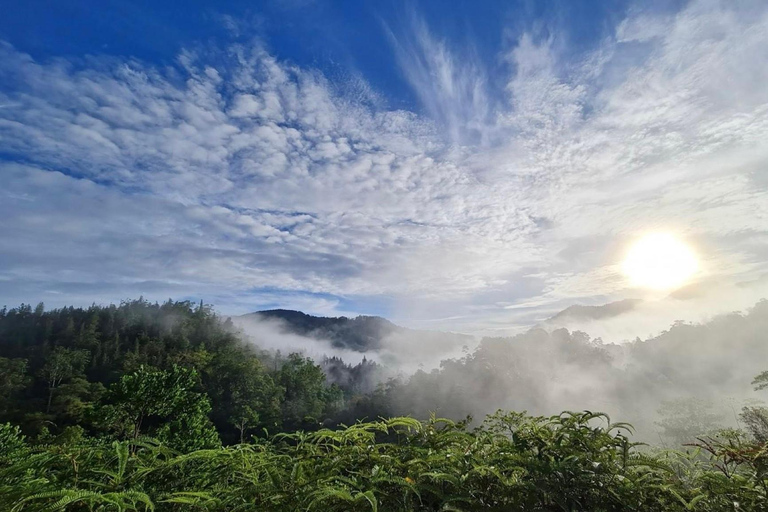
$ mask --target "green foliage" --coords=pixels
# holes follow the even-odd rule
[[[134,438],[147,433],[157,436],[171,436],[181,450],[215,445],[219,436],[226,444],[241,441],[252,435],[301,428],[318,428],[334,414],[341,402],[339,389],[327,383],[322,369],[311,361],[297,356],[284,357],[265,354],[241,343],[231,323],[218,318],[208,306],[185,301],[154,304],[140,299],[106,307],[94,306],[86,309],[66,308],[48,311],[41,305],[34,309],[27,304],[4,312],[0,317],[0,422],[10,421],[21,426],[27,435],[54,438],[71,425],[79,425],[90,435],[113,435]],[[185,414],[163,412],[163,386],[178,390],[172,382],[160,382],[160,375],[143,375],[149,370],[181,376],[175,366],[196,372],[195,379],[179,384],[198,395],[185,395],[191,402],[181,406],[179,394],[175,396],[177,410],[184,410]],[[140,384],[130,378],[125,383],[120,379],[140,373],[147,382]],[[119,398],[120,386],[135,386],[129,392],[126,387]],[[180,433],[185,431],[188,442],[181,442]],[[135,390],[138,394],[133,403],[129,397]],[[143,406],[157,411],[139,411]]]
[[[103,415],[110,426],[119,437],[127,437],[135,440],[144,435],[150,434],[183,451],[213,447],[219,444],[218,436],[207,416],[210,411],[210,404],[206,395],[193,391],[198,385],[198,376],[195,370],[173,365],[170,370],[163,371],[142,366],[136,371],[123,377],[110,388],[109,399],[110,405],[105,406]]]
[[[305,358],[297,354],[291,354],[282,366],[276,377],[278,384],[282,386],[285,391],[282,407],[282,416],[284,423],[292,427],[306,427],[320,422],[325,414],[332,412],[334,407],[340,403],[343,397],[341,390],[335,386],[327,386],[325,382],[325,375],[320,367],[315,364],[311,359]]]
[[[0,460],[7,459],[11,459],[26,453],[27,446],[25,442],[25,438],[18,427],[7,423],[3,424],[0,424]]]
[[[680,399],[663,402],[659,410],[660,421],[656,423],[661,429],[661,435],[675,446],[679,446],[694,441],[699,436],[710,434],[717,430],[719,425],[723,418],[713,411],[712,404],[698,399],[688,398],[690,399]]]
[[[768,388],[768,371],[764,371],[755,377],[752,383],[756,390],[762,390]]]
[[[213,402],[219,405],[214,414],[214,420],[218,425],[237,428],[237,437],[228,436],[230,440],[237,440],[242,443],[248,433],[264,428],[274,431],[282,428],[281,407],[284,390],[274,382],[273,378],[259,359],[244,356],[240,351],[230,351],[224,354],[220,354],[206,366],[203,375],[207,385],[208,394]]]
[[[87,351],[71,349],[63,347],[55,347],[51,353],[47,356],[45,362],[40,370],[39,375],[47,385],[48,391],[48,398],[45,413],[50,412],[54,392],[66,381],[82,374],[88,362],[90,355]]]
[[[758,443],[768,443],[768,408],[764,407],[744,407],[740,416],[740,417],[748,431]]]
[[[20,393],[32,380],[28,373],[28,362],[24,359],[11,359],[0,356],[0,416],[4,415],[8,416],[18,404],[18,397]]]
[[[7,402],[13,397],[13,395],[28,385],[30,379],[27,375],[27,361],[23,359],[12,359],[0,357],[0,401]]]
[[[320,366],[300,355],[263,354],[238,342],[237,334],[205,305],[169,301],[161,305],[139,300],[115,306],[47,311],[25,305],[0,314],[0,511],[238,511],[488,511],[768,511],[768,416],[761,407],[746,408],[741,417],[750,433],[713,430],[717,421],[705,403],[686,400],[665,404],[660,425],[668,438],[689,442],[686,451],[658,451],[631,441],[632,428],[597,412],[567,412],[547,418],[518,412],[497,412],[478,426],[433,417],[424,422],[408,417],[385,418],[394,403],[415,405],[408,395],[440,397],[439,407],[472,400],[463,384],[481,375],[484,389],[503,395],[511,389],[487,370],[492,364],[508,366],[512,376],[525,364],[502,340],[487,339],[476,352],[459,361],[446,361],[438,373],[419,372],[405,384],[394,380],[360,395],[357,377],[377,371],[368,362],[354,368],[332,359]],[[556,344],[569,362],[599,366],[603,352],[599,347],[578,342],[578,334],[562,333],[544,338],[545,343]],[[758,389],[765,389],[765,373],[753,382]],[[327,374],[345,386],[329,385]],[[522,388],[517,393],[537,393],[535,388]],[[339,426],[339,418],[347,418],[351,426]],[[381,418],[361,423],[357,418]]]
[[[758,447],[737,434],[700,440],[699,448],[707,457],[671,452],[649,455],[629,440],[630,426],[612,423],[605,414],[588,412],[566,413],[548,418],[498,412],[477,429],[469,430],[465,424],[437,418],[422,422],[406,417],[356,424],[342,429],[282,434],[255,443],[179,454],[158,443],[146,441],[102,442],[41,446],[30,456],[11,457],[0,469],[0,509],[24,511],[51,510],[193,510],[220,511],[247,510],[272,511],[435,511],[446,510],[475,511],[687,511],[766,510],[766,446]]]

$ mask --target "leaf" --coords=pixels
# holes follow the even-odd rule
[[[373,491],[370,490],[363,493],[359,493],[355,498],[355,501],[360,501],[358,500],[365,499],[371,506],[372,512],[378,512],[378,503]]]

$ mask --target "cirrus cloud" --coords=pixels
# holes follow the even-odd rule
[[[640,233],[656,229],[673,230],[694,245],[702,257],[702,281],[752,282],[766,273],[765,241],[768,224],[768,150],[762,142],[768,134],[768,67],[760,65],[768,48],[768,9],[760,2],[725,2],[695,1],[673,15],[631,14],[597,47],[584,56],[565,55],[555,38],[525,34],[499,56],[509,65],[502,92],[491,89],[487,73],[468,51],[460,57],[417,22],[406,35],[390,32],[404,75],[424,104],[423,113],[392,109],[357,76],[348,84],[332,82],[317,71],[283,62],[259,45],[235,45],[223,51],[182,52],[173,68],[158,68],[138,61],[99,57],[37,61],[6,44],[0,47],[0,150],[2,156],[0,280],[7,302],[44,299],[51,304],[115,299],[142,293],[151,297],[203,296],[232,313],[274,304],[326,313],[355,310],[354,302],[378,299],[394,317],[412,325],[430,325],[430,319],[447,318],[446,328],[475,331],[533,323],[574,302],[596,303],[635,295],[616,268],[625,244]],[[698,309],[689,302],[678,311],[688,318],[717,312],[709,299]],[[737,285],[725,307],[742,307]]]

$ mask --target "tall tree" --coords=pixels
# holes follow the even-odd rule
[[[334,385],[328,386],[322,369],[310,359],[294,353],[289,356],[276,375],[277,383],[285,389],[285,395],[282,407],[282,415],[284,423],[291,428],[308,427],[321,423],[325,416],[338,407],[343,399],[343,394],[338,386]]]
[[[211,409],[208,396],[194,390],[198,385],[198,373],[194,370],[173,365],[169,371],[143,366],[131,374],[125,375],[110,388],[109,398],[111,405],[106,407],[104,411],[112,428],[120,435],[135,439],[144,434],[149,434],[164,440],[177,448],[187,450],[210,447],[219,444],[218,436],[207,416]]]
[[[76,350],[63,347],[56,347],[46,359],[46,361],[40,371],[40,375],[46,383],[48,390],[48,396],[46,410],[46,414],[50,412],[51,405],[54,393],[57,389],[64,381],[82,373],[90,358],[89,352],[82,350]]]

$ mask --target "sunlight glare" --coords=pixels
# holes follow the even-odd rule
[[[667,233],[651,233],[643,237],[632,245],[623,264],[623,271],[634,286],[657,289],[673,289],[685,284],[698,269],[698,263],[695,255],[691,249],[672,235]]]

